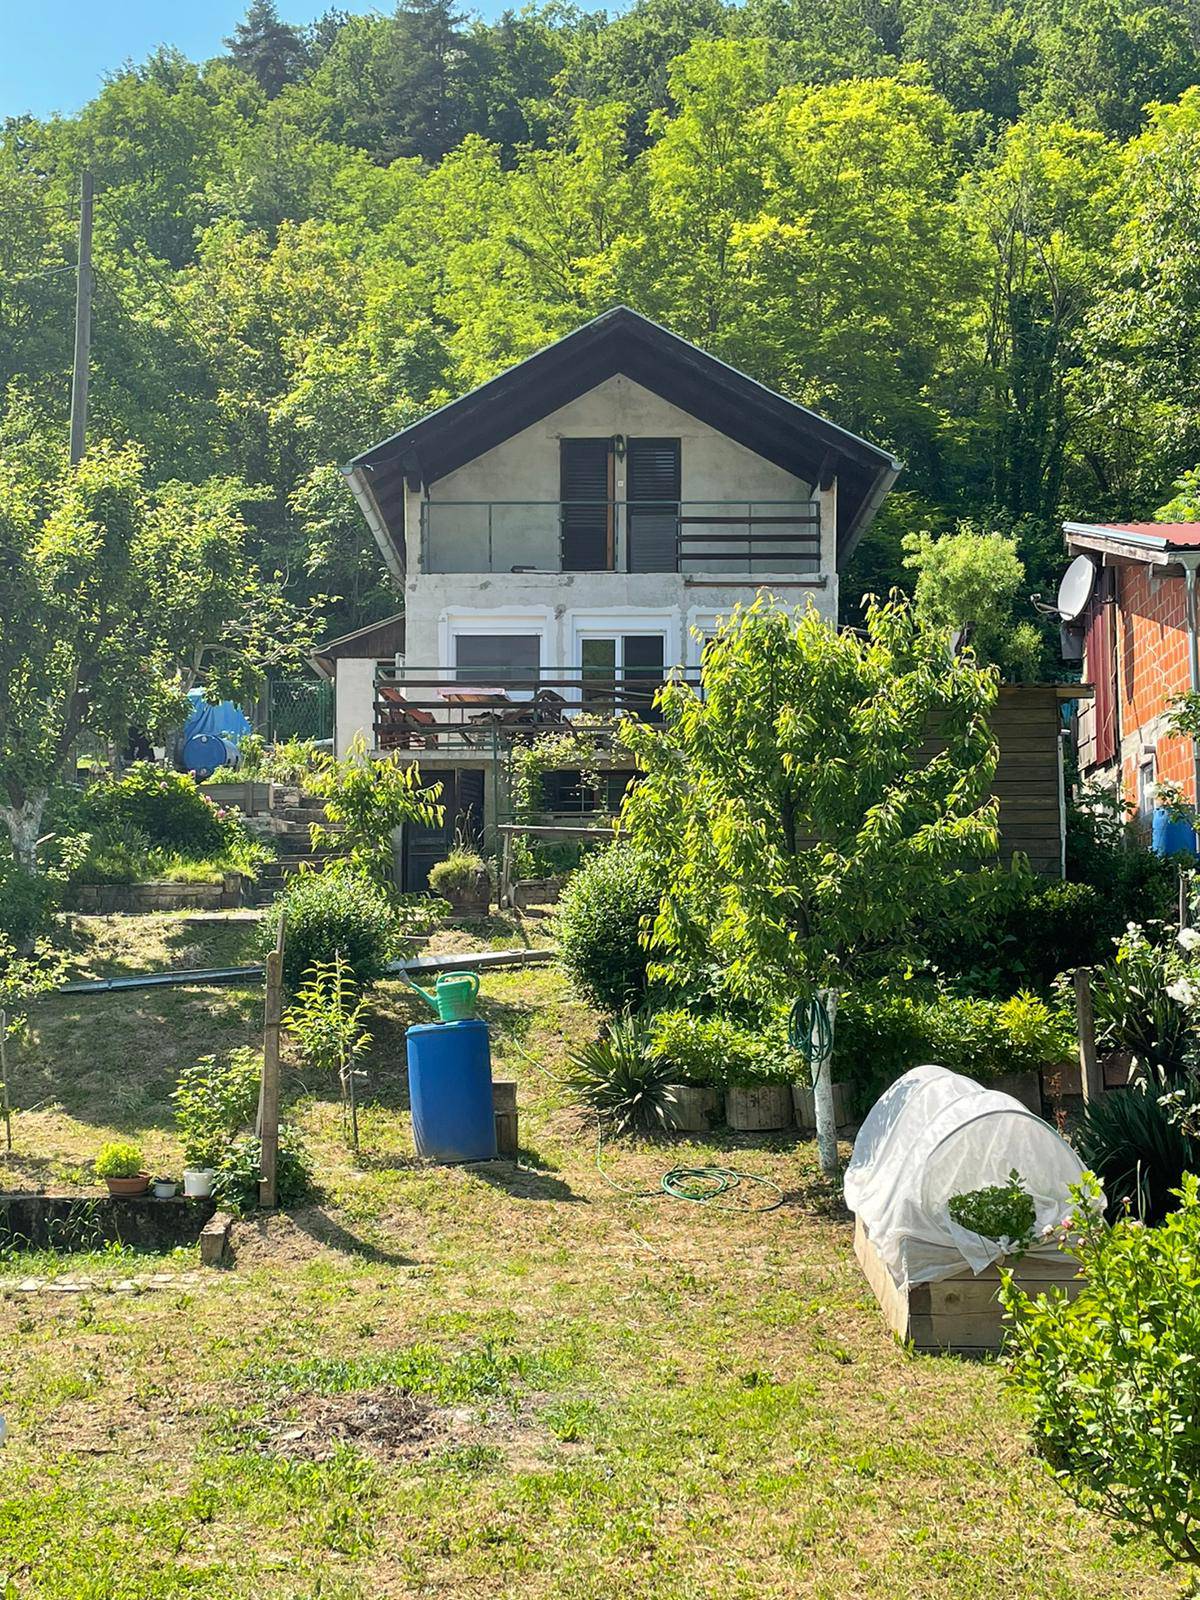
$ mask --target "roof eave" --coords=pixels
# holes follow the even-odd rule
[[[352,462],[340,469],[370,529],[388,569],[392,576],[402,583],[406,576],[404,532],[401,528],[399,543],[395,538],[377,503],[365,467]]]

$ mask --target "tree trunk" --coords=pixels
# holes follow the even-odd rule
[[[26,795],[21,806],[0,805],[0,816],[8,830],[15,861],[24,871],[32,874],[37,872],[36,846],[40,836],[42,820],[48,797],[46,792]]]

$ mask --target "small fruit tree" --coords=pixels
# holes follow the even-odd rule
[[[921,626],[903,599],[869,604],[863,632],[839,631],[811,609],[799,618],[761,597],[750,609],[736,610],[706,649],[700,689],[674,681],[661,690],[662,725],[631,725],[625,739],[646,773],[624,802],[622,821],[668,888],[651,932],[655,977],[685,985],[696,971],[717,965],[731,997],[767,1008],[841,987],[894,965],[917,921],[960,913],[968,900],[969,871],[998,849],[997,804],[989,795],[997,754],[990,726],[997,677],[968,654],[953,655],[946,633]]]

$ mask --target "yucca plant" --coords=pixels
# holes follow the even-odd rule
[[[1173,1192],[1180,1188],[1184,1172],[1200,1170],[1200,1142],[1187,1134],[1166,1096],[1168,1092],[1151,1079],[1110,1091],[1089,1103],[1074,1137],[1082,1162],[1100,1178],[1113,1216],[1127,1209],[1146,1223],[1158,1223],[1178,1204]]]
[[[649,1033],[645,1024],[635,1017],[621,1017],[612,1022],[606,1035],[569,1054],[564,1081],[581,1102],[594,1111],[606,1127],[617,1134],[661,1130],[665,1124],[665,1090],[676,1071],[670,1062],[653,1058],[649,1053]]]

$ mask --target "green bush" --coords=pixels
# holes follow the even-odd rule
[[[659,1012],[651,1020],[649,1050],[654,1059],[670,1065],[673,1081],[716,1086],[794,1080],[802,1069],[801,1059],[787,1048],[781,1026],[763,1031],[726,1017],[702,1017],[681,1009]]]
[[[1076,1220],[1083,1289],[1073,1302],[1058,1294],[1031,1299],[1007,1282],[1000,1293],[1012,1322],[1007,1377],[1030,1403],[1035,1441],[1057,1479],[1083,1504],[1115,1519],[1125,1537],[1150,1534],[1173,1559],[1200,1567],[1200,1293],[1200,1196],[1195,1175],[1182,1180],[1182,1206],[1155,1229],[1130,1220],[1108,1229],[1096,1215],[1094,1197],[1080,1196]]]
[[[317,963],[331,963],[339,951],[361,988],[384,976],[397,936],[397,917],[385,893],[366,877],[344,872],[300,873],[290,879],[265,916],[260,929],[260,947],[264,955],[275,947],[280,916],[287,919],[283,967],[285,982],[290,991],[297,994],[307,971]]]
[[[975,996],[1006,997],[1026,988],[1047,989],[1057,975],[1078,965],[1091,965],[1110,957],[1112,942],[1124,928],[1126,919],[1115,909],[1111,898],[1090,884],[1039,879],[1020,867],[1013,870],[995,869],[979,873],[969,911],[961,921],[926,928],[918,938],[922,952],[945,980]]]
[[[182,1145],[185,1164],[194,1169],[218,1168],[228,1145],[256,1116],[262,1065],[260,1053],[250,1047],[238,1047],[224,1057],[208,1055],[181,1069],[172,1097],[176,1126]]]
[[[21,950],[48,928],[60,898],[61,884],[45,876],[26,872],[9,856],[0,856],[0,935]]]
[[[125,1179],[139,1177],[144,1171],[143,1154],[140,1146],[130,1141],[113,1141],[103,1145],[95,1160],[94,1169],[97,1177],[101,1179]]]
[[[145,761],[133,764],[122,777],[98,783],[87,791],[83,804],[84,825],[103,837],[119,840],[131,834],[151,847],[170,850],[189,860],[201,860],[225,853],[245,836],[237,813],[220,809],[201,791],[191,775],[178,773]]]
[[[638,1018],[624,1017],[613,1020],[606,1035],[569,1054],[563,1081],[574,1095],[615,1133],[661,1130],[665,1122],[666,1088],[673,1078],[671,1066],[650,1054],[648,1036],[644,1023]]]
[[[440,895],[474,889],[479,882],[487,879],[487,866],[482,856],[476,851],[457,844],[444,859],[438,862],[430,869],[428,881],[431,892]]]
[[[217,1202],[239,1212],[252,1210],[258,1203],[261,1162],[261,1140],[253,1134],[244,1134],[226,1144],[217,1163],[213,1183],[213,1195]],[[284,1122],[280,1127],[276,1172],[276,1197],[278,1206],[287,1207],[305,1196],[311,1187],[311,1168],[308,1155],[296,1128]]]
[[[1074,1044],[1070,1014],[1026,992],[1006,1000],[966,999],[944,993],[926,995],[882,989],[875,992],[850,992],[841,998],[836,1022],[834,1076],[850,1085],[856,1114],[863,1115],[892,1082],[916,1065],[934,1063],[984,1082],[1007,1074],[1052,1065],[1072,1053]]]
[[[625,845],[616,844],[587,856],[563,888],[557,919],[560,959],[577,991],[600,1009],[614,1014],[642,1003],[646,993],[649,956],[641,937],[658,910],[660,898],[659,883],[643,860]]]

